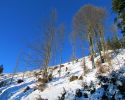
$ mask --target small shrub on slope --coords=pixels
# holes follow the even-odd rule
[[[8,85],[8,82],[4,81],[1,81],[0,84],[0,88],[4,86]]]
[[[24,90],[24,92],[27,92],[30,88],[28,85]]]
[[[47,83],[49,81],[47,79],[43,78],[38,78],[38,82],[43,83]]]
[[[78,76],[71,76],[70,78],[70,82],[78,79]]]
[[[37,89],[41,91],[45,91],[44,90],[46,86],[46,84],[45,83],[41,83],[37,85]]]
[[[100,65],[97,69],[97,73],[101,74],[106,73],[110,71],[110,69],[108,65]]]
[[[37,100],[47,100],[49,99],[44,99],[39,95],[34,95],[36,96],[32,99]]]
[[[83,76],[82,75],[77,79],[82,80],[83,80]]]
[[[64,87],[63,90],[63,94],[62,92],[61,96],[58,96],[58,100],[65,100],[66,91]]]
[[[48,80],[51,81],[53,77],[52,74],[49,74],[48,76]]]
[[[77,97],[82,97],[82,93],[80,89],[77,89],[75,95]]]
[[[45,89],[46,85],[47,81],[48,83],[47,79],[43,78],[38,78],[37,88],[38,90],[43,91]]]

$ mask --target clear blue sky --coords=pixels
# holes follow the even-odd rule
[[[40,30],[40,29],[42,21],[45,17],[49,15],[50,11],[54,8],[58,9],[57,10],[58,16],[58,21],[60,22],[64,22],[66,26],[66,30],[67,34],[71,32],[71,27],[73,15],[77,12],[79,8],[86,4],[92,4],[98,6],[103,7],[108,11],[107,18],[106,26],[107,28],[106,32],[109,34],[108,27],[113,21],[114,16],[111,10],[111,0],[0,0],[0,64],[3,64],[4,66],[4,72],[13,72],[13,67],[15,66],[17,55],[19,54],[20,50],[21,49],[25,49],[26,46],[28,42],[35,38],[33,37],[42,30]],[[70,58],[68,58],[71,53],[71,49],[70,48],[69,43],[67,43],[64,48],[65,50],[64,55],[64,62],[68,60]]]

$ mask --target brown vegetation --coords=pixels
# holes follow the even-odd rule
[[[83,80],[83,76],[82,75],[77,79],[82,80]]]
[[[38,82],[43,83],[47,83],[49,81],[47,79],[43,78],[38,78]]]
[[[70,82],[78,79],[78,76],[71,76],[70,78]]]
[[[102,65],[97,68],[97,72],[100,74],[106,73],[110,71],[110,67],[107,65]]]

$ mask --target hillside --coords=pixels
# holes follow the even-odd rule
[[[73,63],[74,62],[69,62],[61,65],[61,74],[59,77],[59,65],[50,68],[50,74],[51,72],[53,77],[52,80],[47,83],[44,90],[40,92],[36,85],[40,82],[37,82],[38,78],[34,75],[39,74],[39,76],[37,77],[41,77],[41,72],[40,70],[28,71],[24,73],[21,73],[17,73],[14,77],[12,82],[10,85],[10,81],[12,76],[11,74],[4,74],[4,75],[0,77],[0,100],[125,100],[125,54],[125,50],[119,50],[119,54],[112,53],[110,50],[111,62],[112,66],[110,66],[107,62],[102,64],[101,65],[101,69],[104,69],[104,72],[100,71],[99,73],[100,69],[99,67],[92,69],[92,66],[91,61],[89,56],[87,56],[78,60],[77,60]],[[87,71],[85,75],[85,73],[83,73],[83,58],[85,61],[85,63],[87,67]],[[23,74],[24,74],[24,78],[23,81],[25,82],[16,82],[20,79],[22,79]],[[99,58],[98,54],[96,58],[95,57],[95,61],[96,63]]]

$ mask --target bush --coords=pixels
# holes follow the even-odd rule
[[[76,63],[77,62],[80,60],[76,59]]]
[[[43,91],[44,91],[44,90],[46,86],[46,84],[45,83],[41,83],[37,85],[38,90]]]
[[[53,76],[51,75],[53,74],[49,74],[48,76],[48,80],[51,81],[52,81]]]
[[[82,93],[80,89],[77,89],[75,95],[77,97],[82,97]]]
[[[38,90],[43,91],[45,89],[46,85],[46,84],[48,81],[48,80],[43,78],[42,80],[42,78],[38,78],[38,82],[37,87]]]
[[[82,74],[78,79],[81,80],[83,80]]]
[[[96,62],[96,67],[99,67],[101,64],[101,60],[99,58]]]
[[[36,72],[33,73],[36,78],[38,77],[38,73]]]
[[[40,95],[34,95],[32,99],[35,100],[49,100],[47,99],[42,98]]]
[[[106,45],[107,45],[108,49],[111,49],[115,51],[115,50],[119,49],[123,46],[124,48],[124,43],[120,40],[119,40],[117,35],[115,34],[112,38],[108,38]]]
[[[88,98],[88,94],[86,93],[83,94],[84,98]]]
[[[58,68],[58,66],[56,66],[52,69],[54,70]]]
[[[48,79],[44,78],[38,78],[38,82],[43,83],[47,83],[48,81]]]
[[[61,68],[65,66],[64,65],[60,65]]]
[[[17,83],[21,83],[24,82],[22,79],[18,79]]]
[[[91,62],[92,60],[92,56],[90,54],[89,59]]]
[[[2,64],[1,66],[0,64],[0,74],[3,73],[3,69],[4,69]]]
[[[0,88],[7,85],[7,82],[5,81],[1,81],[0,84]]]
[[[69,70],[68,69],[67,66],[65,71]]]
[[[102,65],[98,67],[97,71],[99,74],[103,74],[104,73],[109,72],[110,68],[109,70],[109,66],[105,65]]]
[[[24,90],[24,92],[28,91],[30,88],[28,85]]]
[[[78,79],[78,76],[71,76],[70,78],[70,82]]]
[[[43,77],[44,78],[38,78],[38,82],[37,89],[41,91],[43,91],[45,89],[46,85],[47,82],[52,80],[53,77],[52,74],[49,74],[47,78]]]
[[[63,89],[63,92],[60,97],[58,95],[58,100],[65,100],[66,91],[64,87]]]

